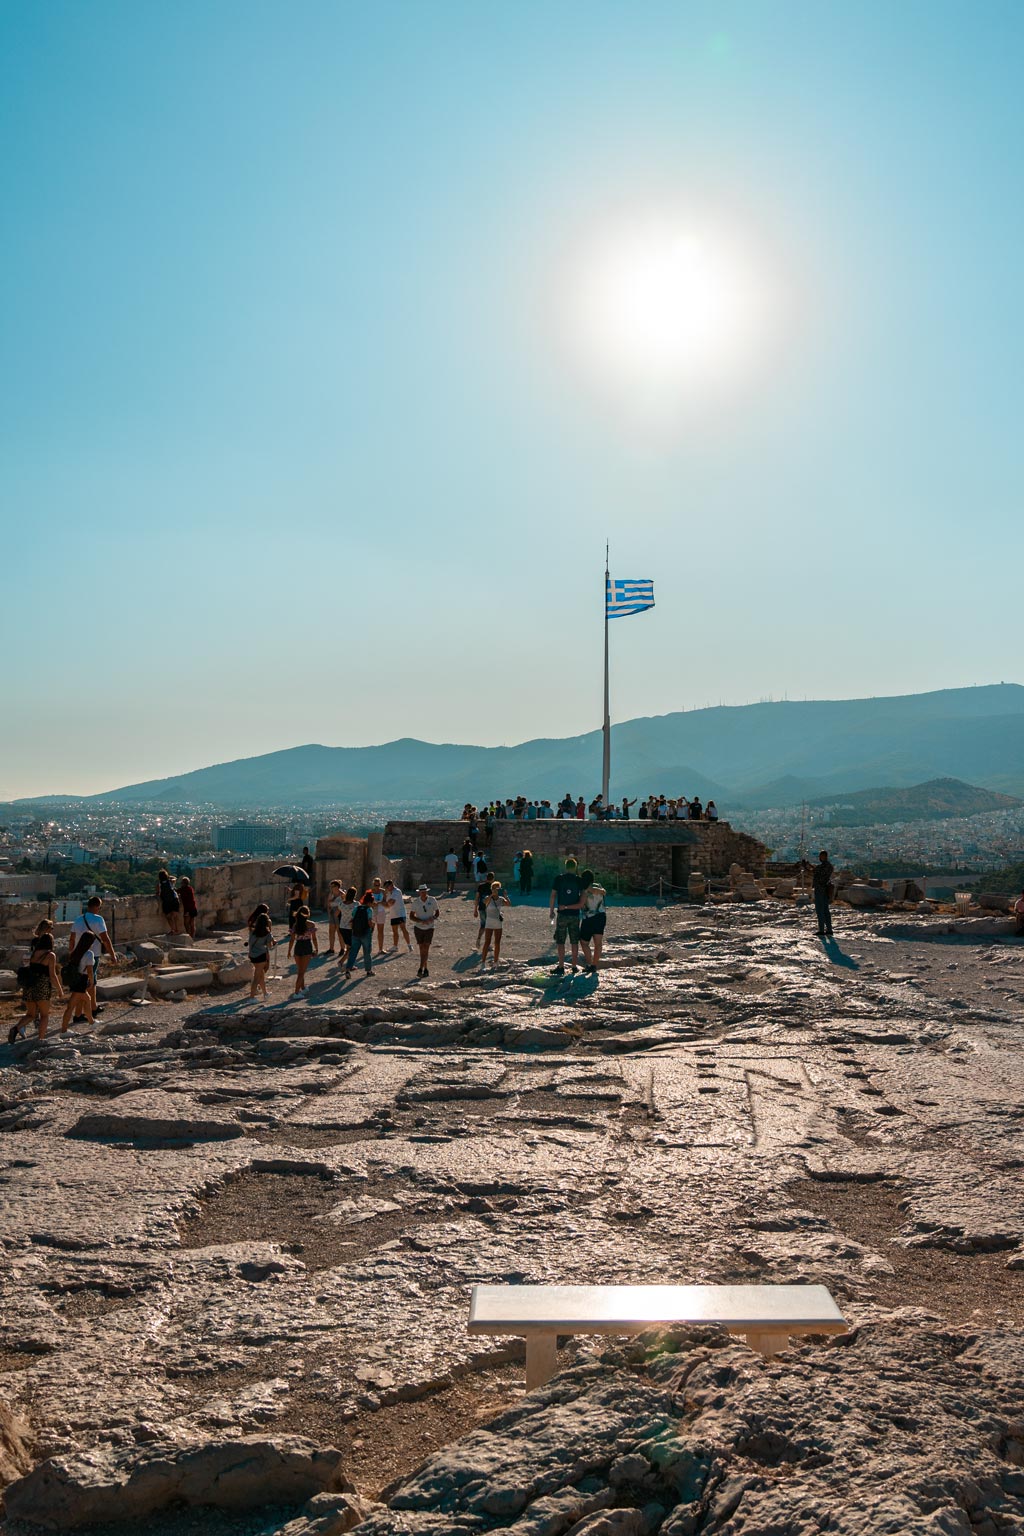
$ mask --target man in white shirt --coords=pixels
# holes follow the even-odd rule
[[[446,890],[449,895],[454,894],[456,877],[459,865],[459,859],[452,847],[444,857],[444,862],[446,874]]]
[[[104,950],[115,963],[119,958],[110,941],[105,921],[99,914],[102,901],[100,897],[94,896],[89,900],[83,913],[73,922],[70,939],[70,948],[72,952],[78,942],[87,932],[95,935],[95,940],[84,953],[81,962],[81,969],[88,981],[88,988],[93,1014],[97,1012],[96,989],[96,977],[99,960]]]
[[[429,892],[428,886],[423,882],[418,888],[416,897],[410,901],[409,910],[413,923],[413,930],[419,951],[420,965],[417,974],[417,978],[426,978],[429,974],[428,968],[429,950],[434,930],[440,911],[437,901]]]

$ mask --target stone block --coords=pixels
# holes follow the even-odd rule
[[[164,957],[164,952],[160,945],[149,940],[133,940],[127,947],[129,951],[140,964],[149,964],[153,965],[162,964]]]
[[[247,959],[238,961],[232,964],[223,965],[217,970],[215,979],[218,986],[231,987],[251,983],[253,976],[253,966]]]
[[[211,968],[232,962],[236,956],[235,952],[229,949],[216,949],[197,946],[182,946],[169,951],[169,958],[172,963],[184,966],[206,965]]]
[[[890,902],[891,898],[888,892],[880,887],[873,886],[863,883],[855,883],[844,886],[841,892],[842,899],[854,907],[865,908],[886,905]]]
[[[19,991],[15,971],[11,970],[0,970],[0,995],[11,995],[15,994]]]
[[[982,909],[991,911],[1010,912],[1013,903],[1012,897],[1006,893],[982,892],[977,895],[977,903]]]
[[[113,976],[106,978],[101,977],[96,987],[98,1001],[109,1001],[129,998],[142,993],[145,988],[145,981],[139,975],[133,976]]]
[[[213,980],[213,973],[208,967],[154,971],[147,982],[152,993],[162,996],[168,996],[176,992],[200,990],[211,985]]]

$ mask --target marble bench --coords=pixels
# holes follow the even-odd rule
[[[791,1335],[847,1332],[847,1325],[829,1291],[821,1285],[729,1285],[555,1286],[527,1285],[479,1285],[472,1288],[468,1332],[475,1335],[519,1335],[526,1339],[526,1384],[528,1392],[549,1380],[556,1368],[556,1347],[559,1334],[635,1334],[650,1327],[678,1323],[715,1323],[744,1338],[750,1346],[769,1356],[786,1346]]]

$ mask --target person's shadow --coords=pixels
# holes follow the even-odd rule
[[[821,941],[826,954],[832,964],[855,971],[859,969],[859,965],[852,956],[842,951],[834,936],[828,936]]]

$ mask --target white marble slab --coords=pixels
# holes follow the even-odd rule
[[[564,1333],[630,1333],[661,1322],[717,1323],[733,1331],[845,1332],[847,1324],[828,1290],[821,1285],[597,1286],[479,1285],[472,1289],[469,1332],[523,1334],[536,1330]]]

